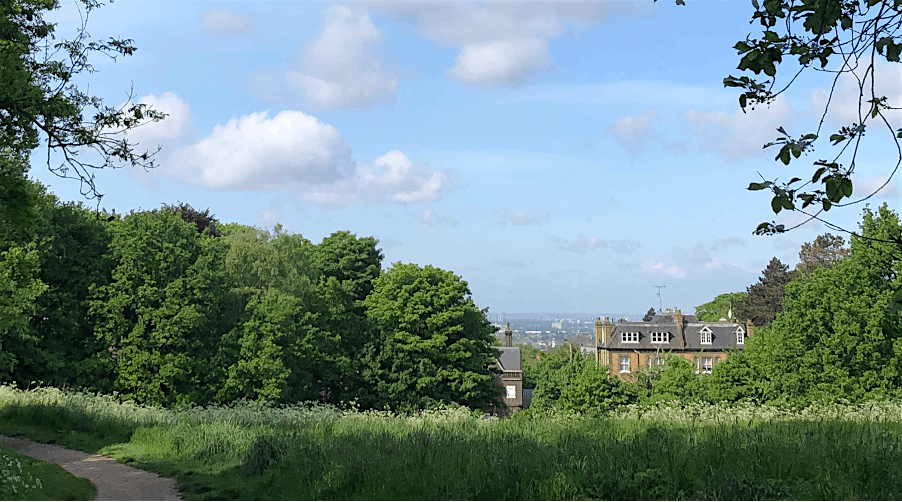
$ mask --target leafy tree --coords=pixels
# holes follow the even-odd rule
[[[500,404],[500,396],[489,367],[498,356],[494,328],[486,317],[486,310],[477,309],[467,283],[451,272],[430,266],[422,267],[412,264],[395,263],[390,269],[374,280],[374,288],[364,302],[368,318],[375,331],[376,339],[365,349],[366,377],[376,391],[375,402],[369,403],[378,407],[388,406],[394,409],[427,407],[435,404],[456,402],[475,409],[485,409],[490,403]]]
[[[136,151],[125,135],[127,131],[146,123],[162,120],[165,115],[142,104],[128,104],[119,109],[106,106],[101,99],[81,91],[75,83],[79,75],[96,71],[87,60],[92,53],[113,58],[131,55],[136,49],[132,40],[111,38],[104,41],[91,41],[86,26],[91,13],[104,4],[94,0],[80,0],[84,10],[83,23],[73,40],[57,39],[54,33],[56,25],[45,20],[44,15],[60,7],[58,0],[4,0],[0,5],[0,83],[0,150],[23,157],[44,142],[48,150],[48,168],[57,175],[80,180],[83,194],[101,198],[94,181],[93,169],[128,165],[149,168],[154,166],[153,153]],[[100,160],[98,164],[86,162],[78,155],[84,147],[93,150]],[[64,161],[58,166],[53,165],[49,154],[54,151],[60,153]]]
[[[636,377],[636,383],[639,400],[643,403],[651,403],[665,401],[676,401],[687,402],[701,399],[702,391],[702,380],[706,379],[708,375],[700,375],[696,373],[697,368],[693,363],[682,357],[672,354],[664,354],[662,364],[639,370]]]
[[[656,310],[652,306],[647,312],[643,318],[643,322],[648,322],[652,320],[656,314]]]
[[[538,383],[534,391],[531,409],[571,411],[596,415],[608,412],[618,405],[628,404],[636,401],[635,387],[631,384],[609,376],[607,366],[598,366],[592,356],[575,351],[567,344],[550,351],[540,362]]]
[[[744,320],[749,319],[757,326],[763,326],[773,322],[777,315],[783,311],[783,301],[786,284],[790,281],[793,275],[785,264],[775,257],[768,264],[758,282],[747,288],[748,296],[745,300],[736,305],[736,317]]]
[[[715,322],[722,318],[729,318],[731,309],[735,315],[734,316],[738,315],[737,307],[748,299],[749,292],[738,292],[736,293],[726,293],[716,296],[714,300],[696,307],[695,315],[697,319],[703,322]]]
[[[373,289],[373,282],[381,274],[381,262],[384,257],[381,249],[377,248],[378,240],[372,237],[365,237],[359,238],[347,231],[333,232],[314,248],[312,258],[313,265],[318,268],[324,276],[336,278],[340,283],[349,282],[349,289],[356,302],[363,302]]]
[[[112,255],[116,265],[112,272],[112,283],[96,289],[91,312],[97,316],[96,334],[107,345],[116,367],[115,389],[143,403],[165,405],[209,402],[221,379],[221,368],[213,363],[222,331],[219,321],[226,289],[223,261],[226,250],[224,241],[197,232],[196,228],[172,213],[164,211],[159,213],[132,214],[110,225]]]
[[[796,266],[796,270],[801,273],[809,273],[820,267],[832,267],[841,260],[849,256],[850,252],[849,248],[844,247],[845,241],[842,237],[827,233],[816,237],[813,242],[802,244],[799,255],[800,261]]]
[[[732,403],[746,401],[758,404],[768,401],[768,396],[765,392],[766,381],[749,359],[749,350],[747,346],[745,350],[732,350],[726,359],[714,366],[711,375],[707,377],[706,386],[703,392],[703,398],[713,403],[725,402]],[[769,336],[765,327],[756,331],[756,338]],[[745,344],[748,345],[752,343],[750,338]]]
[[[168,211],[178,215],[185,221],[196,226],[198,232],[202,233],[207,230],[212,236],[220,237],[221,235],[217,228],[218,221],[212,213],[211,215],[208,208],[202,211],[193,208],[190,204],[179,202],[180,203],[169,205],[164,203],[162,210]]]
[[[521,368],[523,372],[523,389],[534,389],[538,379],[538,366],[541,360],[542,356],[541,350],[530,345],[519,345],[521,353]]]
[[[12,376],[12,372],[20,361],[22,352],[36,341],[28,322],[34,311],[34,301],[48,288],[39,278],[39,257],[34,245],[21,246],[13,244],[0,251],[0,380],[8,381]]]
[[[860,227],[862,238],[852,237],[850,256],[831,268],[821,268],[788,284],[785,297],[786,312],[773,323],[772,328],[748,339],[746,351],[753,366],[764,377],[765,391],[771,400],[806,402],[823,399],[833,400],[841,398],[856,400],[897,395],[902,379],[902,316],[888,307],[901,280],[898,276],[899,262],[895,245],[877,240],[900,233],[899,217],[884,204],[875,212],[866,207]]]

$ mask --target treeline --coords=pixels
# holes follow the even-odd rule
[[[496,357],[494,329],[474,303],[467,283],[451,272],[429,266],[396,263],[384,271],[377,239],[337,231],[316,245],[300,235],[287,233],[277,226],[272,232],[238,224],[220,224],[210,213],[182,204],[122,215],[95,211],[78,204],[62,203],[38,184],[27,181],[14,187],[16,194],[0,193],[0,201],[21,201],[18,208],[0,202],[0,380],[26,387],[38,384],[111,393],[146,404],[169,405],[228,403],[244,399],[281,403],[316,401],[343,406],[400,410],[454,402],[479,409],[500,398],[488,367]]]
[[[592,358],[564,346],[544,355],[524,350],[524,377],[535,384],[532,407],[537,410],[557,409],[602,414],[621,404],[669,401],[723,403],[745,402],[804,406],[816,402],[861,402],[902,397],[902,319],[894,292],[899,286],[902,251],[891,239],[899,239],[901,231],[899,216],[884,204],[876,210],[865,209],[858,236],[852,236],[850,248],[843,248],[843,240],[828,234],[802,246],[800,265],[793,271],[774,258],[759,281],[745,292],[724,294],[697,309],[701,320],[714,321],[732,311],[740,319],[755,318],[760,323],[746,341],[744,350],[735,350],[709,374],[698,374],[694,365],[682,357],[666,354],[661,365],[640,370],[632,382],[606,377],[607,368],[597,366]]]

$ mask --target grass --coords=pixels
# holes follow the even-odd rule
[[[58,465],[34,459],[20,455],[10,448],[0,443],[0,500],[90,500],[95,496],[96,490],[93,484],[85,478],[80,478],[71,474]]]
[[[343,412],[322,406],[270,408],[249,402],[223,407],[168,410],[118,403],[112,398],[42,389],[24,392],[0,386],[0,431],[113,456],[127,463],[176,478],[185,499],[482,499],[505,500],[528,499],[902,499],[902,404],[886,402],[863,405],[821,405],[799,410],[756,406],[663,405],[647,408],[625,407],[610,417],[590,418],[567,414],[522,414],[509,420],[481,419],[462,407],[401,417],[375,412]]]

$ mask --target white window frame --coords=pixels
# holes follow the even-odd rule
[[[621,332],[621,343],[639,343],[639,332]]]
[[[737,337],[736,344],[739,345],[744,345],[745,330],[740,326],[736,329],[735,333]]]
[[[630,373],[631,367],[630,357],[627,355],[621,355],[619,361],[620,373]]]
[[[714,362],[714,356],[702,356],[699,360],[699,366],[700,372],[704,374],[708,374],[712,373]]]
[[[707,345],[711,345],[713,342],[713,332],[708,326],[704,326],[699,332],[700,338],[700,344]]]
[[[513,385],[509,385],[507,386],[506,387],[506,398],[509,399],[516,399],[517,395],[516,388],[517,387]]]
[[[650,367],[654,365],[659,365],[663,364],[663,357],[659,356],[647,356],[646,361],[646,367]]]
[[[651,343],[656,344],[669,344],[670,338],[670,334],[667,332],[651,332]]]

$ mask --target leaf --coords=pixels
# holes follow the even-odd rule
[[[902,44],[896,44],[892,42],[887,45],[886,56],[887,61],[894,62],[900,62],[900,54],[902,54]]]
[[[776,42],[780,40],[780,38],[778,34],[772,31],[768,30],[764,32],[764,39],[769,42]]]
[[[813,177],[812,178],[812,183],[813,183],[817,182],[826,170],[826,167],[822,167],[818,169],[817,169]]]
[[[833,144],[834,146],[838,144],[846,139],[846,136],[842,134],[832,134],[829,139]]]
[[[830,200],[826,199],[822,199],[822,204],[824,212],[825,211],[829,211],[831,207],[832,204],[831,204]]]
[[[760,10],[760,8],[758,0],[751,0],[751,2],[756,11],[759,10]]]
[[[753,183],[755,182],[749,184],[748,190],[753,191],[761,190],[767,188],[770,184],[770,182],[758,183]]]
[[[789,183],[790,184],[792,184],[796,182],[801,181],[801,178],[795,177],[794,178],[793,177]]]
[[[740,106],[743,110],[746,108],[747,104],[747,98],[746,94],[741,94],[739,97],[739,102]],[[902,135],[902,130],[900,130],[900,135]]]
[[[775,160],[781,160],[787,166],[790,162],[790,150],[789,145],[784,145],[781,149]]]
[[[853,191],[853,187],[851,179],[847,178],[843,178],[841,184],[841,189],[843,194],[847,197],[851,197]]]
[[[735,49],[741,54],[747,52],[751,50],[751,46],[745,42],[743,41],[739,41],[734,45],[734,49]]]
[[[791,210],[795,208],[793,201],[788,197],[784,197],[783,199],[782,197],[782,207],[787,210]]]
[[[772,200],[771,204],[772,208],[773,211],[778,214],[783,208],[782,197],[778,196],[775,196]]]

